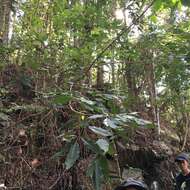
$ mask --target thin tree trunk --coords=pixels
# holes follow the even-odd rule
[[[103,67],[101,64],[99,67],[98,65],[97,72],[97,81],[96,85],[97,89],[103,89],[104,81],[104,74]]]
[[[148,79],[149,77],[148,82],[149,86],[150,100],[153,116],[153,122],[157,124],[157,126],[158,138],[160,135],[160,127],[159,110],[157,104],[157,97],[156,88],[155,73],[154,58],[153,58],[151,62],[152,63],[148,63],[148,69],[147,67],[148,75]],[[153,56],[152,54],[151,56]]]
[[[115,89],[115,65],[114,58],[111,63],[112,73],[112,84]]]

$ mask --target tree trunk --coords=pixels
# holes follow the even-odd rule
[[[158,130],[157,129],[158,133],[158,138],[160,135],[160,125],[159,114],[159,110],[157,105],[157,101],[156,84],[155,73],[154,58],[151,60],[150,58],[151,62],[149,63],[147,63],[147,69],[148,85],[150,97],[151,111],[153,114],[153,116],[152,121],[157,124]],[[153,57],[153,55],[150,51],[150,55]]]
[[[126,60],[125,63],[126,66],[125,71],[125,76],[127,83],[128,92],[129,96],[129,107],[130,107],[132,111],[137,111],[139,110],[140,102],[139,97],[139,93],[136,85],[135,74],[133,72],[132,66],[133,62],[130,60]]]
[[[98,65],[97,72],[97,81],[96,85],[97,89],[103,89],[104,81],[104,74],[103,67],[101,64],[99,67]]]
[[[189,123],[189,114],[187,113],[183,114],[185,115],[185,131],[183,144],[181,150],[182,151],[184,151],[187,141],[189,132],[189,127],[190,129],[189,125],[190,121]]]
[[[10,27],[9,28],[10,22],[10,16],[11,12],[12,2],[11,0],[0,0],[0,37],[1,41],[5,44],[7,44],[9,39],[9,35]]]
[[[115,89],[115,63],[114,58],[111,63],[112,73],[112,84]]]

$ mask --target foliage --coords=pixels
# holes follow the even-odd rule
[[[147,127],[152,124],[150,122],[143,120],[132,114],[132,115],[126,113],[118,114],[113,114],[109,109],[107,100],[111,102],[116,98],[111,94],[102,94],[95,91],[88,91],[88,97],[82,96],[78,97],[77,93],[73,94],[71,101],[76,101],[80,104],[75,111],[75,113],[79,114],[75,122],[79,119],[80,121],[77,125],[82,129],[91,131],[91,133],[94,133],[96,137],[86,136],[80,135],[84,144],[88,149],[92,151],[95,155],[94,161],[92,161],[88,170],[88,175],[92,178],[95,189],[100,189],[101,185],[104,181],[104,178],[109,178],[109,174],[108,161],[106,155],[109,154],[112,156],[118,150],[114,150],[114,142],[119,136],[119,131],[125,130],[126,125],[138,127],[142,126]],[[79,158],[79,146],[77,140],[71,147],[69,151],[65,162],[66,166],[66,169],[70,169]],[[60,103],[56,97],[53,101],[53,103],[64,106],[68,96],[63,95],[59,95]],[[109,99],[106,99],[100,103],[96,97],[101,97],[109,97]],[[69,139],[65,139],[69,134],[67,135],[66,131],[63,131],[64,139],[69,142]],[[79,136],[73,136],[74,139],[79,140]],[[98,122],[101,118],[102,122]],[[60,157],[60,154],[55,153]],[[75,110],[72,107],[73,112]],[[91,106],[89,110],[89,106]],[[91,97],[91,99],[88,98]],[[72,105],[72,103],[69,104]],[[88,115],[88,117],[85,116]],[[72,129],[75,130],[75,128]]]

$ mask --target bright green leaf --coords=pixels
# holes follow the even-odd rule
[[[72,98],[72,96],[67,94],[60,94],[62,95],[57,95],[54,100],[54,103],[59,104],[67,104]]]
[[[150,16],[150,20],[154,23],[158,22],[157,21],[157,17],[155,15],[151,15],[153,16]]]
[[[176,4],[178,0],[171,0],[173,4]]]
[[[157,0],[154,2],[153,9],[156,13],[158,11],[162,8],[163,4],[163,1],[161,0]]]

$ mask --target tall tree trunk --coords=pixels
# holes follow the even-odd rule
[[[138,111],[138,92],[136,86],[135,76],[133,72],[133,67],[132,69],[133,61],[129,59],[131,58],[126,57],[123,63],[124,65],[124,69],[125,71],[124,80],[128,81],[127,82],[127,86],[129,97],[129,109],[130,107],[132,111]],[[123,11],[122,11],[124,19],[124,23],[127,27],[128,22],[127,24],[126,6],[126,4],[125,2]],[[127,45],[127,41],[124,37],[125,45]]]
[[[127,83],[128,92],[129,96],[129,106],[132,110],[133,111],[138,111],[140,103],[139,105],[139,95],[138,90],[136,86],[135,74],[133,72],[132,66],[133,62],[130,60],[126,60],[125,63],[126,68],[125,69],[125,76]]]
[[[103,89],[104,81],[104,74],[103,67],[101,64],[99,67],[98,65],[97,72],[97,81],[96,85],[97,89]]]
[[[153,122],[157,124],[158,130],[158,138],[160,135],[160,127],[159,110],[157,104],[157,97],[156,88],[155,73],[154,58],[153,58],[150,63],[147,63],[147,70],[148,80],[150,99],[151,107],[153,115]],[[153,55],[154,54],[150,53],[151,57],[153,57]]]
[[[12,1],[10,0],[0,0],[0,37],[1,41],[5,44],[7,44],[9,39],[10,23],[11,9],[12,5]]]

